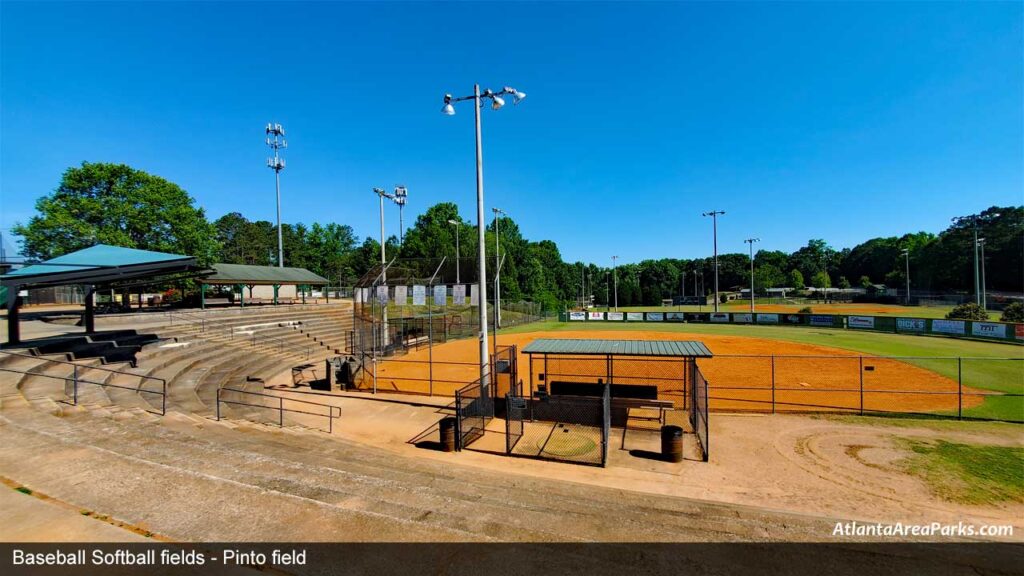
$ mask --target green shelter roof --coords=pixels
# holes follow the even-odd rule
[[[4,276],[31,276],[54,273],[95,269],[107,267],[116,267],[191,259],[189,256],[99,244],[90,247],[57,257],[35,265],[31,265],[12,271]]]
[[[30,265],[0,276],[0,283],[8,287],[31,288],[77,284],[106,285],[141,279],[151,279],[155,281],[173,274],[196,273],[199,269],[194,258],[189,256],[99,244],[36,264]]]
[[[712,357],[712,352],[700,341],[615,340],[583,339],[551,339],[543,338],[535,340],[522,349],[522,353],[529,354],[597,355],[630,356],[683,357]]]
[[[306,284],[319,285],[326,285],[329,280],[304,268],[230,264],[218,263],[212,266],[214,273],[200,280],[206,284],[226,284],[271,285],[280,284],[287,285],[302,285]]]

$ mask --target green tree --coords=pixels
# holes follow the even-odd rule
[[[802,290],[806,287],[803,275],[799,270],[794,268],[790,272],[787,279],[787,283],[795,290]]]
[[[831,288],[831,280],[829,275],[826,271],[822,270],[813,274],[811,281],[811,286],[815,288]]]
[[[873,286],[873,284],[870,277],[866,275],[862,275],[859,280],[859,286],[867,290],[871,289]]]
[[[981,321],[988,320],[988,314],[981,306],[976,303],[967,303],[958,305],[950,312],[946,316],[947,319],[957,319]]]
[[[11,230],[22,237],[22,253],[31,258],[48,259],[100,243],[131,248],[183,254],[196,257],[201,265],[208,265],[214,261],[218,251],[215,228],[206,220],[204,212],[182,188],[164,179],[122,164],[84,162],[81,166],[66,169],[56,190],[36,201],[37,214],[25,224],[18,223]]]
[[[848,289],[852,286],[845,276],[840,276],[838,282],[838,287],[841,289]]]
[[[1001,317],[1001,321],[1006,322],[1024,323],[1024,303],[1018,301],[1010,304],[1003,310]]]

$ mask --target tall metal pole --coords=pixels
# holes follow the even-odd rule
[[[724,211],[710,211],[712,212],[703,213],[703,216],[711,216],[713,219],[713,239],[714,261],[714,290],[715,294],[714,301],[714,310],[717,314],[719,310],[719,290],[718,277],[719,269],[717,249],[717,216],[726,214]]]
[[[285,165],[284,159],[279,157],[279,148],[287,148],[287,142],[284,138],[285,131],[281,125],[276,123],[268,123],[265,129],[267,135],[266,140],[266,144],[274,150],[274,158],[268,158],[267,166],[275,171],[276,193],[277,223],[278,247],[278,263],[279,267],[284,267],[281,213],[280,176],[280,171],[284,169]]]
[[[613,275],[614,289],[615,307],[615,311],[618,311],[617,290],[617,260],[618,256],[612,256],[613,264]]]
[[[681,293],[679,310],[681,311],[681,307],[684,303],[685,299],[685,278],[686,274],[685,270],[681,270]]]
[[[909,249],[903,249],[902,253],[905,257],[905,269],[906,291],[906,295],[905,304],[909,307],[911,298],[910,291],[910,284],[909,261]]]
[[[754,264],[753,243],[758,242],[759,238],[749,238],[744,240],[744,242],[749,244],[750,250],[750,310],[753,314],[755,310],[754,280]]]
[[[985,242],[985,238],[979,239],[980,259],[981,304],[982,310],[987,310],[987,288],[985,278],[985,257],[984,252]]]
[[[982,300],[980,286],[978,248],[978,240],[977,217],[972,217],[973,226],[974,248],[974,286],[976,298],[976,302],[979,306],[982,304]]]
[[[494,354],[497,355],[497,337],[500,324],[500,269],[501,265],[500,256],[500,242],[499,219],[499,214],[504,213],[500,208],[492,208],[494,215],[495,239],[495,255],[496,259],[495,272],[495,296],[494,329],[493,344]]]
[[[481,123],[480,92],[479,84],[474,84],[474,96],[476,147],[477,199],[479,266],[478,286],[480,295],[479,300],[480,312],[479,316],[480,326],[480,340],[479,344],[481,393],[486,398],[489,394],[490,373],[489,368],[487,314],[486,285],[486,270],[483,169]]]
[[[460,258],[459,235],[460,222],[453,220],[449,219],[448,223],[453,225],[455,227],[456,235],[456,260],[457,276],[456,283],[461,285],[460,272],[460,266],[459,262]]]

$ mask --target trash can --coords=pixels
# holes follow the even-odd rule
[[[673,425],[667,425],[661,427],[661,450],[663,459],[669,462],[681,462],[683,459],[683,428]]]
[[[456,423],[456,418],[452,417],[446,417],[441,419],[439,424],[441,445],[444,452],[451,452],[455,451]]]

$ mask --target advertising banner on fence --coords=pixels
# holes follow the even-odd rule
[[[603,312],[589,312],[588,320],[603,321],[605,318]]]
[[[407,305],[407,285],[395,286],[394,299],[396,304],[403,306]]]
[[[898,318],[896,322],[897,330],[903,332],[924,332],[926,329],[926,319],[904,318]]]
[[[465,305],[466,295],[465,291],[466,287],[465,285],[458,284],[453,286],[453,305]]]
[[[779,314],[760,314],[760,313],[756,315],[756,320],[758,324],[779,324]]]
[[[983,322],[972,322],[972,334],[975,336],[1002,338],[1006,338],[1006,325],[1004,324]]]
[[[646,321],[664,321],[664,313],[658,312],[647,312],[646,315]]]
[[[445,285],[433,286],[433,298],[435,306],[445,306],[447,303],[447,286]]]
[[[733,323],[753,323],[752,314],[748,313],[733,313],[732,318]]]
[[[606,312],[606,319],[609,321],[622,321],[624,318],[624,313],[620,312]]]
[[[809,319],[809,324],[813,326],[825,326],[830,327],[834,325],[834,316],[818,315],[811,315]]]
[[[644,313],[640,312],[627,312],[626,317],[627,321],[644,321]]]
[[[479,300],[478,287],[475,285],[470,285],[470,306],[478,306]]]
[[[363,292],[362,288],[356,288],[354,291],[354,302],[358,304],[363,302]]]
[[[725,323],[729,322],[729,313],[710,313],[710,322],[717,323]]]
[[[875,318],[868,316],[848,316],[848,326],[851,328],[860,328],[875,329]]]
[[[426,287],[422,285],[413,285],[413,305],[420,306],[426,305]]]
[[[705,313],[686,313],[685,317],[686,317],[687,322],[703,323],[708,321],[708,315]]]
[[[666,321],[681,322],[685,322],[685,314],[681,312],[667,312],[665,316]]]
[[[794,314],[789,314],[782,317],[785,324],[802,324],[803,322],[802,317],[798,315]]]
[[[388,301],[388,285],[378,285],[377,288],[377,297],[378,301],[382,304],[386,304]]]
[[[1015,333],[1016,339],[1024,340],[1024,324],[1015,324]]]
[[[570,311],[569,314],[569,321],[586,321],[586,313],[581,311]]]
[[[965,322],[958,320],[951,320],[937,319],[932,321],[932,332],[936,333],[957,334],[961,335],[965,334]]]

